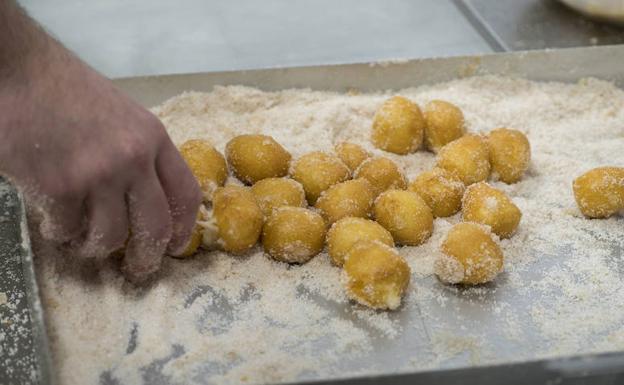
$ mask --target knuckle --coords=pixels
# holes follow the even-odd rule
[[[164,126],[160,119],[159,119],[153,114],[146,110],[145,111],[143,115],[143,120],[145,124],[155,129],[160,129],[164,130]]]
[[[147,121],[148,126],[154,131],[156,135],[165,136],[166,132],[166,130],[164,124],[157,118],[153,115],[149,114]]]
[[[135,130],[131,133],[125,144],[123,158],[125,165],[130,164],[136,168],[143,170],[155,167],[156,157],[165,142],[168,138],[165,128],[161,121],[149,112],[146,112],[138,117],[138,125]]]
[[[135,167],[142,169],[148,168],[152,163],[152,152],[150,147],[149,142],[139,139],[136,139],[129,141],[125,148],[124,163],[129,163]]]
[[[105,185],[109,183],[115,179],[116,171],[114,165],[108,163],[104,163],[95,166],[89,174],[89,183],[91,186],[96,185]]]
[[[145,130],[149,133],[150,137],[152,137],[158,140],[158,142],[167,136],[165,126],[157,117],[150,113],[146,111],[140,119],[140,123]]]

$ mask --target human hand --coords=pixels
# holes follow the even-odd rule
[[[104,257],[126,245],[121,271],[132,281],[141,281],[158,269],[164,253],[179,254],[184,250],[195,222],[201,194],[196,181],[158,119],[117,89],[110,82],[52,41],[43,53],[30,59],[18,74],[0,83],[0,170],[22,189],[29,203],[40,207],[45,217],[40,230],[45,238],[70,245],[80,255],[87,257]]]

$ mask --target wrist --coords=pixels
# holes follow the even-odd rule
[[[62,46],[54,47],[55,42],[46,36],[46,41],[41,40],[37,45],[37,49],[33,49],[27,53],[24,51],[20,59],[20,65],[9,72],[4,72],[5,78],[0,77],[0,142],[10,144],[0,149],[0,174],[12,174],[20,159],[18,154],[24,149],[24,145],[36,127],[33,122],[41,108],[46,108],[41,104],[58,97],[59,89],[54,96],[55,84],[58,78],[57,73],[61,73],[61,53],[56,51],[63,50]]]

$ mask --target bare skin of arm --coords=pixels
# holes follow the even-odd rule
[[[40,208],[44,214],[41,231],[45,238],[61,243],[68,243],[83,257],[102,258],[123,247],[128,239],[122,270],[131,281],[141,281],[157,270],[165,253],[176,255],[184,250],[195,222],[201,195],[198,185],[158,119],[115,87],[112,83],[85,64],[47,34],[20,9],[13,0],[2,0],[0,4],[0,173],[7,176],[22,190],[29,202]]]

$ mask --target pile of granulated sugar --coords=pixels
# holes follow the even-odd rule
[[[524,213],[517,235],[501,242],[506,257],[505,270],[493,284],[467,289],[444,286],[431,273],[441,239],[459,216],[435,220],[435,233],[424,246],[400,248],[412,268],[413,278],[402,308],[394,312],[375,312],[349,302],[340,285],[340,272],[323,253],[301,267],[270,261],[258,247],[243,257],[208,251],[188,260],[166,259],[158,279],[147,288],[133,288],[116,273],[114,260],[97,269],[86,262],[69,260],[41,242],[35,242],[38,274],[45,306],[55,362],[62,384],[205,384],[261,383],[454,367],[624,349],[624,301],[623,265],[620,254],[624,237],[622,219],[586,220],[580,216],[572,195],[571,180],[583,172],[598,165],[624,165],[624,92],[607,82],[591,79],[574,84],[544,83],[497,77],[476,77],[396,92],[423,104],[432,99],[446,99],[462,108],[470,132],[484,132],[503,125],[526,132],[532,145],[532,163],[526,177],[515,185],[492,183],[509,194]],[[331,150],[334,144],[348,139],[382,155],[369,144],[370,122],[378,106],[394,92],[370,94],[345,94],[299,90],[269,92],[239,87],[216,87],[212,93],[185,93],[153,109],[165,124],[176,145],[190,138],[206,138],[222,151],[229,138],[242,133],[261,133],[273,136],[297,157],[311,150]],[[435,157],[427,151],[405,156],[383,153],[403,166],[409,178],[433,165]]]

